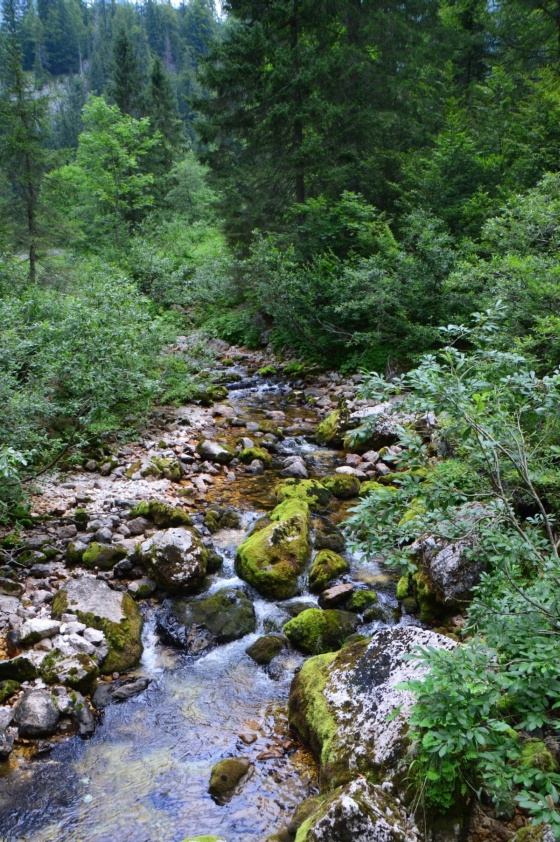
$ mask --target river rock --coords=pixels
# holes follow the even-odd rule
[[[291,456],[284,460],[284,467],[280,475],[287,478],[308,479],[308,471],[303,458],[298,456]]]
[[[41,689],[27,691],[15,707],[14,716],[14,723],[18,726],[20,737],[34,739],[52,735],[56,730],[59,719],[59,713],[50,692]]]
[[[0,707],[0,731],[4,731],[11,724],[14,715],[13,711],[11,707]]]
[[[256,626],[256,619],[253,604],[243,590],[234,588],[224,588],[209,596],[192,600],[167,600],[157,619],[157,628],[163,639],[173,645],[184,647],[188,651],[195,654],[215,644],[236,640],[254,631]]]
[[[276,507],[269,515],[270,523],[254,532],[240,545],[237,551],[235,565],[236,572],[264,596],[273,599],[287,599],[295,594],[299,577],[304,570],[311,552],[309,538],[310,518],[308,505],[304,501],[296,499],[289,499]]]
[[[349,571],[349,566],[347,561],[337,553],[327,549],[323,549],[318,552],[314,560],[309,573],[309,587],[312,592],[318,593],[324,590],[332,580]]]
[[[14,741],[14,737],[8,734],[4,731],[0,731],[0,762],[4,762],[9,759],[9,757],[13,749]]]
[[[20,632],[20,644],[23,646],[30,646],[45,638],[53,638],[60,630],[61,622],[48,618],[34,618],[24,622]]]
[[[15,615],[21,603],[17,597],[0,594],[0,616],[6,619],[11,615]]]
[[[285,624],[283,630],[290,643],[308,654],[316,654],[334,651],[340,649],[345,639],[356,630],[357,624],[356,616],[352,613],[338,610],[324,610],[317,608],[312,608],[304,611]]]
[[[128,700],[141,693],[150,685],[151,679],[143,677],[137,679],[124,681],[120,680],[108,683],[99,683],[96,688],[92,698],[93,703],[96,708],[104,708],[111,704]]]
[[[423,677],[426,671],[404,658],[418,646],[452,649],[456,644],[449,639],[428,630],[410,626],[395,626],[378,631],[370,640],[356,642],[335,653],[323,654],[307,660],[292,682],[289,705],[290,724],[303,743],[310,746],[319,764],[321,783],[331,787],[341,785],[360,774],[389,780],[406,772],[408,764],[406,757],[408,747],[407,718],[414,700],[411,692],[397,688],[402,682]]]
[[[319,604],[322,609],[329,609],[338,606],[346,602],[352,595],[354,593],[355,587],[352,583],[343,583],[330,587],[323,591],[319,598]]]
[[[162,500],[158,499],[152,499],[148,501],[142,501],[134,505],[129,514],[130,518],[127,525],[132,534],[140,534],[151,527],[150,521],[157,526],[161,528],[179,527],[183,526],[187,527],[192,525],[192,520],[186,511],[180,508],[169,504]]]
[[[275,492],[276,499],[278,503],[291,499],[298,499],[308,504],[309,508],[313,511],[321,511],[328,507],[332,499],[332,494],[318,480],[306,479],[308,480],[287,479],[276,487]]]
[[[252,765],[248,758],[241,757],[239,758],[228,758],[217,763],[212,769],[209,788],[209,792],[216,801],[222,804],[231,799],[237,787],[248,774],[252,768]]]
[[[43,660],[40,667],[41,675],[47,684],[61,684],[85,693],[90,693],[99,674],[99,669],[97,665],[89,655],[81,653],[70,655],[65,655],[58,648],[49,652]]]
[[[208,440],[202,440],[196,448],[199,454],[203,459],[221,464],[229,464],[232,460],[234,458],[232,453],[226,448],[214,441]]]
[[[318,808],[300,827],[296,836],[296,842],[348,842],[348,840],[360,840],[360,842],[417,842],[420,838],[413,824],[386,789],[382,786],[374,786],[364,778],[360,778],[336,790],[327,797]]]
[[[323,485],[336,497],[343,500],[359,496],[361,484],[359,479],[352,474],[344,473],[336,473],[325,477],[322,480]]]
[[[79,735],[83,738],[89,738],[95,733],[96,723],[94,715],[90,708],[88,703],[80,692],[74,691],[73,696],[71,710],[71,717]]]
[[[141,656],[143,647],[141,642],[142,620],[138,606],[128,594],[113,590],[103,581],[95,577],[86,575],[80,578],[71,579],[57,593],[53,602],[53,613],[58,617],[68,611],[74,612],[87,627],[98,629],[104,633],[109,650],[101,665],[101,673],[125,672],[137,664]]]
[[[8,681],[21,682],[34,679],[38,676],[38,672],[36,664],[36,660],[31,654],[14,657],[8,660],[0,661],[0,681]]]
[[[244,651],[258,664],[264,666],[269,664],[286,646],[286,638],[280,635],[271,634],[263,636],[259,638]]]
[[[81,563],[88,568],[98,568],[105,571],[112,569],[118,561],[126,557],[127,553],[126,549],[119,545],[111,545],[107,543],[100,543],[94,540],[83,553]]]
[[[201,584],[206,574],[207,552],[197,535],[190,529],[178,527],[159,531],[137,547],[137,554],[151,577],[161,589],[171,593],[189,594],[195,592]]]

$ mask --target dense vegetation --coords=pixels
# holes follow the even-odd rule
[[[428,529],[451,539],[474,533],[486,570],[467,617],[467,643],[450,654],[426,653],[432,678],[414,688],[419,700],[412,721],[419,739],[415,768],[428,807],[447,810],[463,792],[485,790],[506,814],[516,799],[558,828],[558,772],[549,752],[533,765],[521,762],[530,736],[557,735],[559,543],[558,365],[560,360],[560,90],[558,74],[560,19],[553,0],[410,0],[406,4],[313,0],[229,0],[219,18],[211,0],[190,0],[180,5],[70,0],[3,0],[0,50],[0,519],[22,513],[23,483],[61,456],[78,459],[110,435],[124,435],[155,401],[184,400],[201,388],[193,378],[201,348],[194,337],[183,357],[165,350],[176,334],[198,330],[252,346],[269,341],[274,349],[345,371],[374,368],[369,394],[400,391],[416,409],[441,412],[450,459],[435,466],[406,429],[402,440],[415,467],[430,468],[430,482],[412,473],[395,494],[378,492],[361,503],[352,526],[368,552],[381,551],[410,577],[416,570],[410,543]],[[464,505],[481,500],[483,517],[464,520]],[[472,331],[459,327],[499,303]]]

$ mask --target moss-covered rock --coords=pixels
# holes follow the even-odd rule
[[[133,506],[130,512],[130,518],[143,517],[150,519],[156,525],[161,528],[165,528],[185,526],[192,526],[192,520],[188,514],[182,509],[168,504],[161,500],[155,499],[148,501],[142,501]]]
[[[96,663],[87,655],[82,653],[66,656],[58,649],[52,649],[42,661],[40,669],[42,678],[49,684],[62,684],[86,694],[91,692],[99,674],[99,669]]]
[[[259,638],[244,651],[259,665],[267,665],[286,647],[286,640],[280,635],[271,634],[263,636]]]
[[[162,477],[173,482],[180,482],[184,472],[183,466],[178,460],[153,456],[147,466],[141,470],[142,476],[153,476],[158,478]]]
[[[0,704],[2,704],[9,699],[18,692],[21,686],[19,682],[14,680],[5,680],[0,682]]]
[[[537,739],[526,740],[523,746],[521,757],[519,763],[522,768],[529,768],[538,769],[545,772],[556,772],[558,768],[558,764],[550,751],[542,741]]]
[[[346,428],[347,414],[339,408],[334,411],[318,425],[315,436],[317,442],[322,445],[326,445],[335,448],[342,448]]]
[[[81,564],[84,553],[88,548],[88,546],[80,541],[71,541],[67,544],[65,552],[66,560],[69,565]]]
[[[551,830],[549,825],[540,822],[538,825],[528,825],[518,830],[516,834],[512,837],[511,842],[554,842],[554,835]]]
[[[345,604],[346,610],[358,613],[362,613],[372,606],[376,605],[378,601],[378,596],[374,591],[363,589],[354,592],[350,598]]]
[[[319,551],[314,559],[309,574],[309,587],[312,592],[318,593],[324,590],[332,580],[343,574],[348,572],[349,568],[348,562],[341,556],[337,553],[330,550],[325,549]]]
[[[291,726],[304,744],[310,746],[319,765],[320,781],[323,790],[344,784],[363,773],[372,782],[395,779],[407,773],[408,726],[407,721],[414,698],[410,692],[400,689],[402,682],[423,677],[426,670],[407,660],[408,655],[418,646],[452,649],[455,644],[448,639],[427,630],[409,626],[395,627],[377,631],[371,639],[346,646],[338,652],[308,659],[292,682],[289,704],[289,720]]]
[[[381,483],[374,480],[367,480],[369,481],[362,482],[360,488],[359,496],[364,497],[371,493],[376,493],[380,491],[388,491],[393,493],[397,491],[396,487],[392,485],[381,484]]]
[[[401,576],[397,584],[396,593],[397,599],[402,600],[408,596],[411,582],[409,574]]]
[[[109,653],[100,666],[101,674],[108,674],[130,670],[139,662],[143,649],[141,639],[142,619],[138,606],[129,594],[112,590],[103,581],[91,576],[85,576],[79,579],[71,579],[54,597],[52,606],[53,614],[57,617],[69,611],[75,613],[80,621],[90,627],[98,629],[104,632],[109,649]]]
[[[429,580],[424,571],[418,570],[412,575],[413,587],[413,594],[418,606],[420,620],[427,625],[431,624],[442,616],[442,608],[441,604],[438,600]]]
[[[296,835],[295,842],[347,842],[347,840],[379,840],[385,842],[404,842],[417,836],[410,833],[411,826],[407,818],[391,795],[382,786],[373,786],[364,778],[360,778],[332,792],[301,825]]]
[[[261,461],[266,467],[270,467],[272,463],[272,456],[268,451],[263,448],[257,447],[251,447],[245,448],[239,453],[239,458],[242,463],[247,465],[256,460]]]
[[[0,661],[0,681],[14,682],[21,683],[25,681],[32,680],[38,677],[38,670],[36,665],[29,655],[21,655],[14,658]]]
[[[276,368],[272,365],[268,365],[258,369],[257,373],[261,376],[265,377],[269,376],[273,376],[277,374]]]
[[[90,569],[97,568],[104,571],[111,570],[115,565],[119,561],[126,557],[127,551],[125,548],[119,545],[101,544],[93,541],[83,553],[82,558],[82,564]]]
[[[224,643],[239,639],[256,630],[256,619],[253,604],[244,591],[238,588],[224,588],[211,595],[196,599],[166,601],[157,619],[157,629],[166,642],[183,647],[192,652],[198,654],[213,644]]]
[[[184,527],[177,527],[158,531],[136,548],[137,555],[151,577],[162,590],[170,593],[191,594],[197,591],[206,576],[208,552],[194,530]]]
[[[310,520],[309,509],[306,503],[297,499],[289,499],[277,506],[269,515],[270,523],[252,534],[240,545],[237,551],[235,565],[236,572],[264,596],[275,599],[287,599],[295,594],[297,586],[297,580],[305,568],[311,552],[309,537]]]
[[[356,497],[360,494],[361,486],[360,480],[356,476],[348,474],[333,474],[324,477],[322,480],[323,485],[338,499],[349,499]]]
[[[313,608],[304,611],[286,623],[283,630],[291,643],[307,654],[320,654],[340,649],[345,639],[356,630],[357,622],[355,615],[349,612],[333,609],[325,610]]]
[[[212,769],[210,780],[209,791],[213,798],[220,803],[224,803],[231,798],[238,786],[247,775],[253,766],[247,758],[241,757],[239,758],[228,758],[221,761],[215,765]]]
[[[289,478],[280,483],[275,490],[275,496],[278,503],[282,502],[289,499],[296,499],[301,500],[308,504],[312,511],[321,511],[328,507],[332,499],[332,494],[321,482],[311,479],[298,480],[298,479]]]

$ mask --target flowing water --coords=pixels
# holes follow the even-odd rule
[[[0,840],[51,842],[179,842],[188,836],[208,834],[220,836],[229,842],[261,842],[287,822],[296,806],[316,790],[316,776],[312,757],[305,748],[288,744],[287,701],[291,679],[304,658],[286,649],[267,669],[257,666],[244,651],[260,635],[289,619],[282,605],[267,601],[252,592],[258,621],[257,632],[231,644],[219,646],[197,660],[161,644],[155,632],[154,606],[146,606],[143,659],[136,673],[153,679],[148,689],[137,698],[107,707],[94,736],[86,742],[76,737],[57,743],[47,756],[32,759],[20,753],[0,782]],[[316,447],[306,437],[319,420],[309,407],[295,406],[286,386],[245,382],[230,391],[230,401],[242,419],[260,421],[267,410],[279,409],[287,413],[288,436],[281,444],[281,454],[303,454],[315,477],[331,472],[337,463],[337,453]],[[224,557],[224,567],[211,584],[211,591],[227,585],[243,585],[234,572],[235,548],[245,537],[256,517],[274,504],[272,492],[279,475],[271,470],[259,476],[248,475],[229,485],[217,481],[212,500],[237,507],[243,514],[242,528],[224,530],[214,535],[216,549]],[[254,771],[239,793],[221,807],[207,793],[211,767],[225,757],[243,755],[254,761]],[[388,610],[395,606],[394,583],[376,563],[360,564],[358,559],[350,557],[353,578],[374,586]],[[286,752],[275,759],[256,759],[262,751],[284,745]],[[316,603],[303,584],[303,599]],[[344,507],[332,516],[333,523],[343,517]],[[359,631],[373,631],[373,625]]]

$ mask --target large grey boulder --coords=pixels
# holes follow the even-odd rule
[[[161,530],[140,544],[136,552],[151,577],[161,589],[171,593],[188,594],[197,590],[206,575],[207,551],[198,537],[191,529],[181,527]]]
[[[397,688],[402,682],[423,677],[424,671],[418,665],[405,659],[417,646],[453,649],[456,644],[447,638],[425,629],[411,626],[381,629],[370,640],[360,641],[342,649],[337,653],[327,653],[307,660],[292,682],[289,704],[290,723],[303,742],[311,747],[319,763],[321,780],[331,786],[337,786],[360,774],[370,774],[390,780],[402,773],[406,766],[405,756],[408,748],[407,718],[414,700],[411,692]]]
[[[43,690],[31,690],[26,692],[15,708],[14,715],[14,722],[18,727],[20,737],[33,739],[52,735],[56,730],[59,719],[59,712],[49,691]]]
[[[402,808],[383,786],[373,786],[364,777],[334,791],[300,827],[296,836],[296,842],[348,842],[355,839],[361,842],[417,842],[420,838],[414,825]]]

